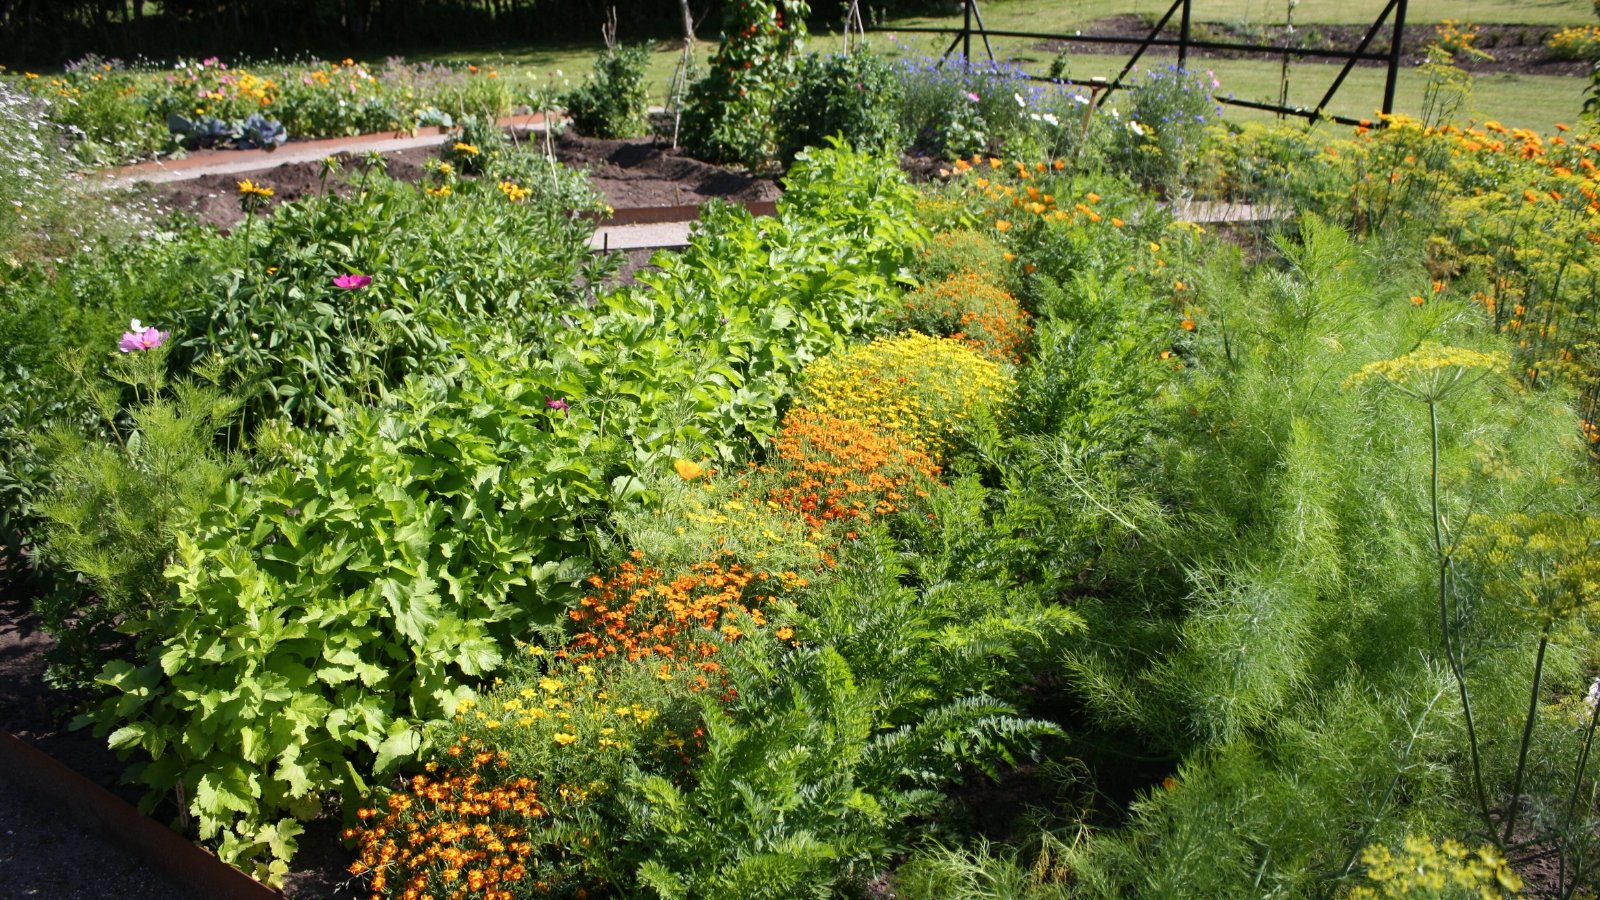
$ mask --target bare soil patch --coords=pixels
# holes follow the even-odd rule
[[[588,171],[595,188],[615,209],[701,204],[712,198],[743,202],[775,199],[782,193],[775,181],[728,170],[674,153],[647,140],[617,141],[562,135],[554,140],[555,157],[564,165]],[[148,193],[164,208],[191,214],[201,221],[225,230],[233,227],[244,218],[238,201],[237,182],[245,178],[275,191],[270,206],[329,191],[344,193],[352,189],[344,178],[324,179],[322,162],[291,163],[242,175],[208,175],[193,179],[148,185]],[[438,149],[421,148],[386,155],[388,174],[407,182],[421,181],[427,160],[438,157]],[[347,171],[361,167],[364,157],[347,153],[335,155]]]

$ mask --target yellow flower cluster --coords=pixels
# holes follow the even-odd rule
[[[497,184],[499,189],[513,203],[521,202],[531,195],[531,190],[523,187],[511,181],[502,181]]]
[[[1504,355],[1490,354],[1464,348],[1441,345],[1431,341],[1424,341],[1415,350],[1397,357],[1368,364],[1346,381],[1347,388],[1373,380],[1385,380],[1410,396],[1430,402],[1441,399],[1471,376],[1479,377],[1507,369],[1509,361]]]
[[[1487,588],[1517,604],[1519,611],[1538,621],[1551,624],[1569,619],[1587,608],[1592,608],[1600,596],[1600,556],[1592,548],[1600,539],[1600,519],[1546,513],[1530,514],[1519,513],[1500,518],[1472,516],[1456,555],[1490,575]]]
[[[1521,878],[1514,873],[1505,859],[1493,847],[1485,846],[1473,851],[1456,841],[1447,839],[1438,844],[1426,837],[1406,836],[1403,851],[1397,855],[1384,845],[1372,845],[1362,851],[1361,860],[1367,867],[1366,877],[1373,883],[1353,889],[1349,897],[1364,900],[1379,898],[1412,898],[1475,895],[1486,900],[1516,895],[1522,886]]]
[[[1015,384],[1005,369],[960,341],[910,332],[816,360],[807,370],[798,404],[838,418],[895,433],[906,445],[938,459],[946,459],[959,443],[972,418],[982,412],[999,410],[1011,402]]]

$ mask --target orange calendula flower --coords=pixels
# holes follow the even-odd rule
[[[1197,328],[1195,322],[1190,318],[1185,318],[1180,324],[1183,329],[1187,331],[1193,331]]]
[[[1126,224],[1124,220],[1114,217],[1110,220],[1113,228],[1122,228]]]
[[[1002,233],[1008,231],[1012,224],[1007,220],[1001,219],[995,222],[995,228]]]
[[[1064,169],[1066,165],[1064,161],[1059,159],[1052,162],[1052,166],[1055,170],[1059,171]]]
[[[692,481],[702,476],[705,471],[704,467],[697,463],[686,459],[678,459],[674,461],[674,469],[680,477],[687,481]]]
[[[1425,303],[1425,299],[1420,295],[1413,295],[1410,299],[1411,303],[1416,306],[1420,306]]]
[[[1539,199],[1539,195],[1533,190],[1529,189],[1524,191],[1523,196],[1526,202],[1531,203],[1537,203]]]
[[[1087,203],[1096,204],[1102,199],[1101,196],[1096,193],[1091,191],[1086,196]]]

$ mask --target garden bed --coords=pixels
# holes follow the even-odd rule
[[[566,166],[589,170],[591,182],[610,207],[621,208],[696,205],[711,199],[745,202],[774,200],[781,192],[774,180],[755,177],[678,155],[648,140],[602,140],[563,134],[554,141],[555,157]],[[243,175],[209,175],[151,185],[148,191],[166,208],[192,214],[200,220],[221,228],[231,228],[243,219],[236,186]],[[325,182],[330,190],[350,190],[324,178],[322,161],[289,163],[247,174],[251,181],[274,190],[268,205],[290,202],[322,191]],[[389,175],[412,183],[426,175],[425,162],[438,156],[438,148],[414,148],[387,155]],[[336,154],[345,168],[357,166],[361,161],[359,154]],[[214,155],[226,157],[227,151],[214,151]]]

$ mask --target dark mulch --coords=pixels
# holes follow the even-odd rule
[[[616,209],[701,204],[712,198],[742,202],[775,200],[782,192],[773,180],[736,172],[680,155],[648,140],[602,140],[566,134],[554,139],[555,156],[563,164],[588,171],[595,189]],[[328,191],[347,192],[352,189],[343,178],[324,179],[321,161],[289,164],[242,175],[211,175],[189,180],[148,185],[148,193],[166,208],[186,212],[217,228],[233,228],[243,218],[238,199],[237,183],[244,178],[273,189],[272,206]],[[422,179],[426,161],[439,155],[436,149],[420,148],[387,155],[387,172],[392,176],[411,183]],[[347,171],[360,167],[363,157],[346,153],[335,155]]]

